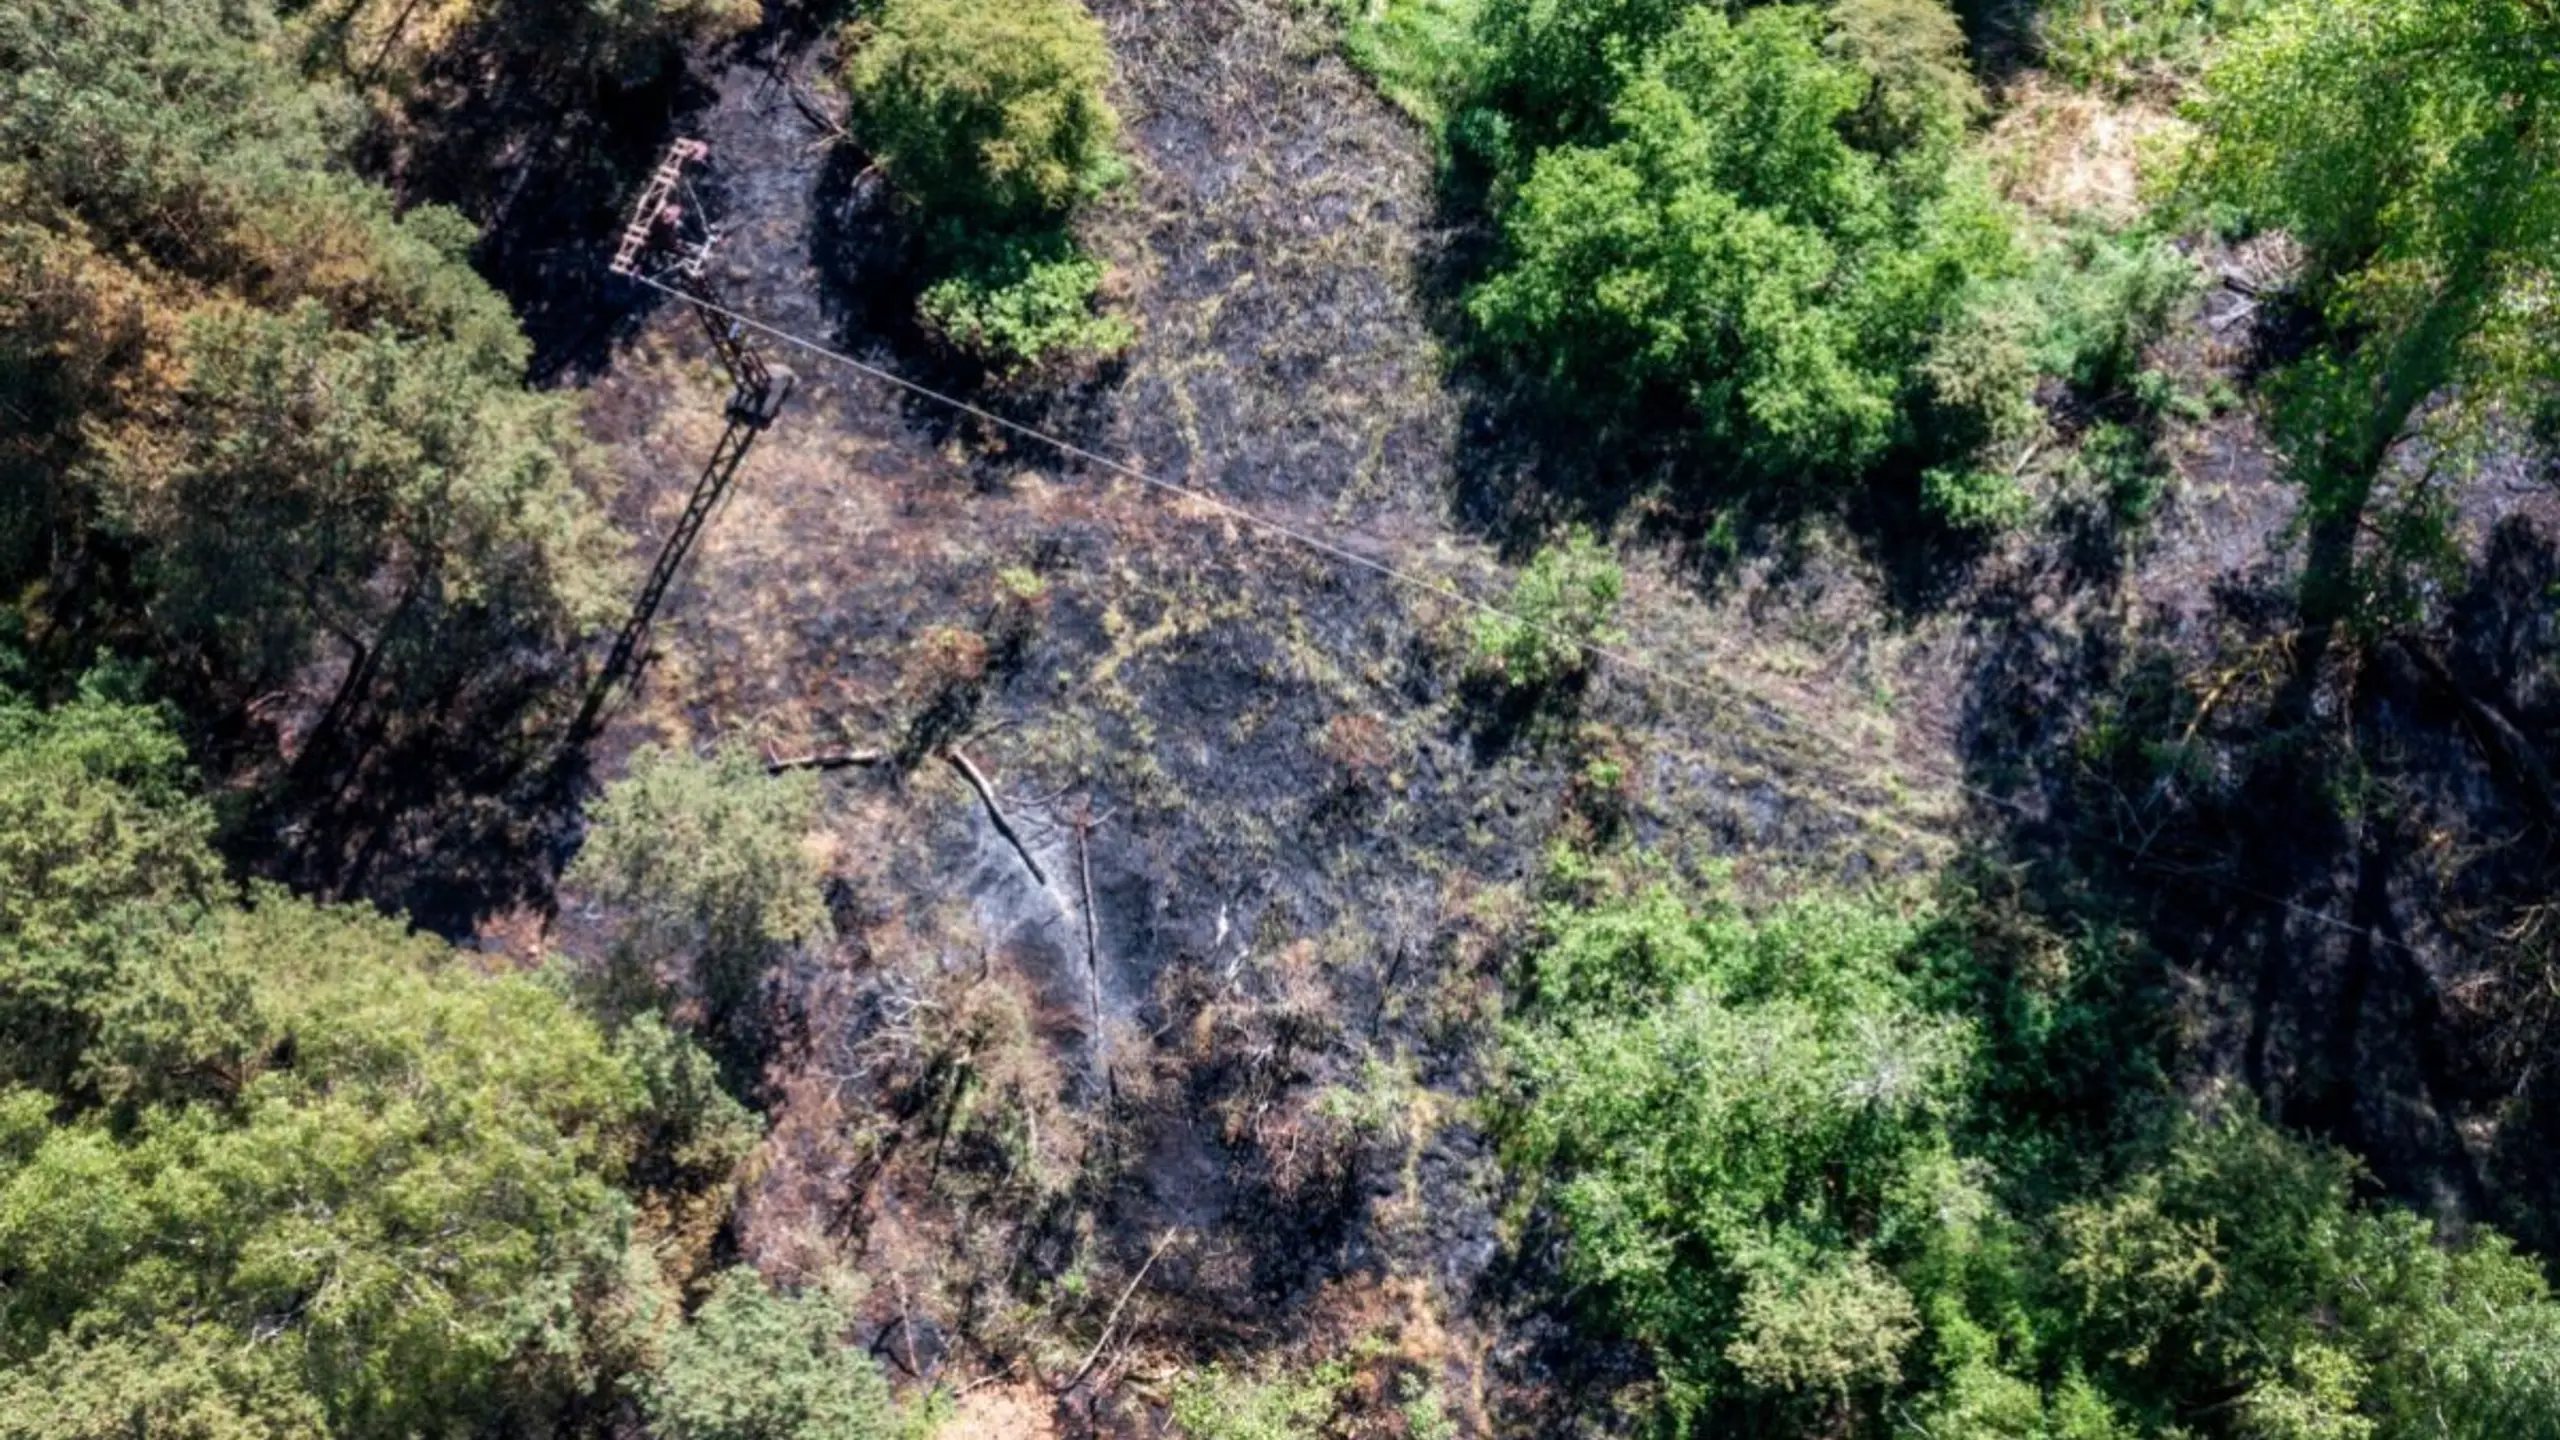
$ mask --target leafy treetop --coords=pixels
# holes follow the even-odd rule
[[[1119,121],[1104,95],[1110,64],[1099,25],[1077,0],[887,0],[853,28],[845,77],[852,103],[851,124],[894,183],[932,215],[1010,224],[1060,214],[1110,183],[1122,167],[1115,150]]]

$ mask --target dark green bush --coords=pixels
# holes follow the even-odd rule
[[[1100,26],[1078,0],[884,0],[876,13],[850,27],[846,71],[852,139],[869,148],[899,191],[925,213],[937,277],[920,298],[918,319],[935,337],[1004,374],[1019,373],[1070,355],[1105,356],[1125,348],[1134,336],[1128,322],[1096,313],[1104,266],[1081,251],[1067,228],[1074,209],[1126,174],[1116,147],[1119,123],[1105,93],[1110,63]]]
[[[1713,7],[1694,8],[1641,59],[1610,111],[1614,138],[1539,154],[1505,210],[1506,258],[1471,297],[1470,309],[1490,343],[1579,404],[1618,408],[1649,397],[1682,404],[1710,449],[1757,475],[1854,474],[1877,462],[1910,430],[1908,377],[1940,332],[1964,318],[1982,288],[2016,268],[2006,212],[1968,173],[1915,156],[1896,164],[1851,144],[1844,131],[1875,91],[1872,79],[1826,53],[1820,12],[1780,5],[1728,21]]]
[[[2102,1018],[2105,989],[2079,970],[2102,937],[2071,943],[2038,928],[1889,897],[1801,900],[1764,913],[1638,883],[1585,856],[1558,870],[1577,898],[1556,901],[1523,968],[1505,1045],[1513,1090],[1499,1117],[1505,1155],[1566,1233],[1565,1269],[1609,1323],[1651,1355],[1674,1434],[1964,1437],[1968,1440],[2401,1440],[2546,1436],[2560,1407],[2560,1308],[2534,1262],[2488,1231],[2450,1245],[2419,1215],[2362,1200],[2354,1162],[2230,1107],[2181,1114],[2154,1072],[2093,1057],[2135,1038]],[[2162,1120],[2106,1133],[2053,1130],[2058,1113],[2141,1114],[2158,1104]]]
[[[1759,922],[1658,889],[1548,915],[1546,941],[1531,961],[1523,1019],[1506,1041],[1526,1099],[1513,1118],[1508,1152],[1515,1162],[1554,1175],[1549,1197],[1571,1237],[1568,1272],[1596,1289],[1606,1314],[1654,1353],[1673,1413],[1685,1423],[1722,1418],[1702,1433],[1735,1433],[1745,1416],[1794,1422],[1751,1433],[1831,1433],[1821,1417],[1898,1385],[1915,1366],[1923,1311],[1912,1287],[1916,1260],[1944,1241],[1937,1216],[1987,1214],[1990,1205],[1957,1160],[1950,1126],[1973,1060],[1969,1026],[1920,1009],[1902,963],[1922,931],[1883,907],[1811,904]]]
[[[1641,69],[1650,53],[1696,6],[1695,0],[1487,0],[1478,25],[1486,46],[1482,104],[1507,118],[1499,128],[1506,152],[1511,141],[1529,147],[1594,136],[1606,128],[1611,100],[1629,75]]]
[[[2083,439],[2076,461],[2119,524],[2137,525],[2150,519],[2164,493],[2166,469],[2153,438],[2137,427],[2107,421],[2092,428]]]
[[[2043,369],[2067,379],[2085,394],[2104,399],[2125,388],[2142,368],[2143,352],[2178,320],[2201,287],[2202,277],[2194,261],[2153,235],[2113,236],[2083,229],[2072,233],[2040,262],[2035,287],[2048,323],[2038,353]]]
[[[1933,467],[1923,473],[1921,495],[1924,508],[1942,523],[1954,529],[1978,533],[1989,533],[2009,529],[2025,519],[2034,502],[2014,475],[1998,470],[1959,465]]]
[[[2037,326],[2032,297],[2013,284],[1986,291],[1984,299],[1935,335],[1916,369],[1917,393],[1910,405],[1915,443],[1923,453],[1945,458],[1941,466],[2008,471],[2042,422],[2034,394],[2039,372],[2033,343]]]
[[[1099,313],[1096,300],[1105,275],[1102,264],[1078,250],[1071,239],[1058,231],[1040,231],[970,246],[949,274],[926,290],[919,303],[919,318],[941,340],[1003,372],[1015,373],[1070,356],[1105,357],[1125,350],[1135,335],[1127,320]]]
[[[698,1314],[675,1336],[660,1367],[642,1379],[640,1395],[657,1435],[666,1440],[892,1440],[906,1432],[885,1380],[871,1358],[848,1340],[848,1317],[822,1293],[778,1296],[751,1270],[739,1268],[723,1274]]]
[[[2211,42],[2271,8],[2270,0],[2075,0],[2043,7],[2037,28],[2040,45],[2048,70],[2076,84],[2120,95],[2151,89],[2174,88],[2204,64]]]
[[[1870,90],[1845,127],[1855,143],[1879,155],[1912,152],[1943,154],[1959,142],[1966,127],[1984,108],[1984,99],[1969,66],[1965,34],[1956,16],[1939,0],[1833,0],[1829,7],[1827,47],[1831,54],[1870,81]]]

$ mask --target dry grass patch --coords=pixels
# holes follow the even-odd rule
[[[2190,128],[2162,103],[2144,98],[2116,99],[2068,88],[2032,73],[2008,89],[2002,114],[1988,136],[1987,149],[1994,176],[2006,197],[2051,221],[2087,219],[2113,226],[2131,225],[2143,213],[2145,171],[2182,141]]]

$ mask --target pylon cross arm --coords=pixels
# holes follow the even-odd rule
[[[684,167],[708,156],[708,145],[699,140],[686,138],[672,142],[635,201],[608,268],[615,274],[636,276],[641,259],[652,249],[657,239],[658,224],[682,182]]]

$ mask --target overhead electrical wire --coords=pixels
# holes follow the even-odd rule
[[[1663,685],[1716,703],[1731,698],[1616,647],[1591,642],[1483,599],[1443,579],[1422,575],[1358,552],[1305,529],[1187,485],[1154,476],[1134,466],[908,378],[646,274],[633,273],[635,281],[778,342],[837,363],[857,373],[1147,487],[1187,500],[1231,519],[1411,589],[1443,598],[1606,660]],[[2237,881],[2205,873],[2189,877],[2264,903],[2321,926],[2418,956],[2419,950],[2407,942]],[[1932,767],[1914,766],[1922,775],[1961,794],[2029,821],[2039,818],[2026,804]],[[2167,871],[2144,850],[2115,837],[2083,832],[2142,863]],[[1781,706],[1752,694],[1787,726],[1802,728]]]

